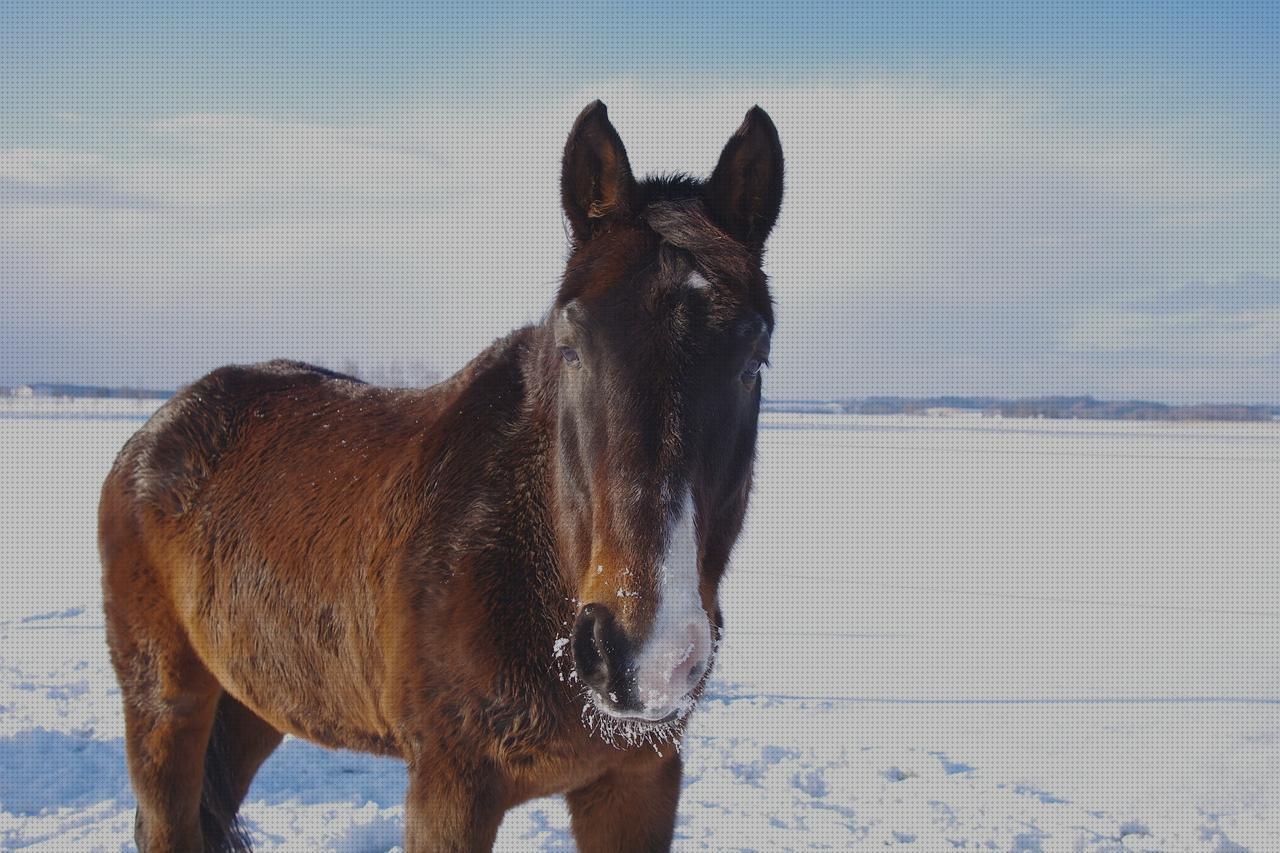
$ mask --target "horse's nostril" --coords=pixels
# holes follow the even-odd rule
[[[620,689],[619,682],[623,675],[627,652],[625,637],[607,606],[593,603],[582,608],[577,617],[572,640],[575,667],[579,677],[583,682],[604,696],[612,692],[618,695]]]
[[[576,620],[572,641],[575,667],[580,678],[590,686],[600,689],[608,677],[608,669],[603,644],[596,639],[601,630],[602,615],[600,606],[592,604],[582,608]]]

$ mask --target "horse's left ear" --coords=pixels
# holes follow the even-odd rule
[[[784,162],[780,140],[775,125],[765,111],[755,105],[747,114],[742,124],[726,145],[707,186],[706,201],[713,220],[736,239],[757,251],[761,250],[777,219],[782,199]]]
[[[635,184],[625,149],[617,132],[609,120],[605,105],[598,100],[587,106],[578,116],[565,147],[562,164],[561,185],[562,205],[572,227],[575,243],[585,243],[608,223],[629,216]]]

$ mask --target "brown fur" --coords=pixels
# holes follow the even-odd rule
[[[443,384],[424,390],[390,390],[291,361],[219,369],[181,391],[126,443],[103,487],[98,519],[108,640],[123,693],[129,764],[138,798],[137,841],[144,851],[234,849],[246,843],[230,823],[258,768],[287,732],[322,744],[402,757],[410,769],[405,838],[407,850],[482,850],[491,846],[504,811],[530,798],[567,792],[576,837],[583,850],[657,850],[670,846],[681,782],[677,751],[608,740],[584,722],[583,689],[561,651],[581,606],[621,588],[620,566],[640,567],[661,543],[659,490],[677,480],[689,483],[699,502],[703,606],[718,619],[715,592],[745,512],[760,386],[744,381],[718,404],[732,408],[729,437],[706,434],[675,390],[630,396],[613,429],[631,438],[614,442],[583,483],[570,424],[591,416],[564,393],[554,311],[547,321],[501,339]],[[557,307],[579,298],[601,320],[596,332],[626,337],[642,303],[662,309],[670,346],[698,353],[693,327],[724,335],[745,317],[772,318],[756,242],[738,242],[706,217],[697,182],[634,183],[620,143],[603,162],[617,183],[602,198],[565,200],[577,241]],[[619,624],[638,638],[652,609],[652,572],[640,571],[634,612],[620,612]],[[604,106],[592,105],[579,120],[566,154],[566,175],[574,167],[571,151],[596,145]],[[688,305],[672,283],[697,267],[714,277],[719,293]],[[602,308],[640,276],[646,282],[626,313]],[[601,182],[578,174],[570,183],[591,195]],[[704,444],[734,448],[728,456],[699,451]],[[587,558],[611,568],[603,577],[587,570]],[[661,732],[679,737],[683,719]]]

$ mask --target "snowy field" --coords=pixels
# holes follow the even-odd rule
[[[694,715],[684,749],[687,770],[678,828],[677,849],[870,848],[1032,850],[1280,851],[1280,427],[1264,425],[1157,425],[774,415],[766,417],[752,512],[723,593],[728,633],[710,696]],[[0,849],[131,850],[133,802],[125,772],[119,699],[103,643],[93,522],[97,489],[116,451],[140,422],[136,413],[103,410],[52,418],[50,411],[0,414]],[[383,851],[399,841],[405,774],[398,762],[323,750],[290,738],[261,772],[244,810],[259,849]],[[542,800],[509,814],[498,841],[504,851],[571,849],[567,815],[559,800]]]

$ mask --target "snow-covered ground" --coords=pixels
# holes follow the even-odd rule
[[[766,417],[753,510],[723,593],[728,633],[710,696],[695,714],[685,748],[687,772],[677,848],[761,849],[905,846],[919,849],[1280,851],[1280,428],[1264,425],[1190,426],[788,415]],[[119,446],[141,421],[116,417],[0,417],[0,849],[131,850],[132,801],[125,770],[118,696],[103,644],[93,523],[97,488]],[[245,810],[260,850],[387,850],[399,841],[405,774],[399,763],[288,740],[259,775]],[[570,849],[567,814],[558,800],[543,800],[509,814],[499,838],[503,850]]]
[[[143,419],[150,416],[165,400],[159,399],[69,397],[47,397],[43,396],[21,397],[0,395],[0,418],[93,418],[110,419],[114,418]]]

